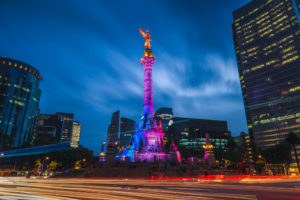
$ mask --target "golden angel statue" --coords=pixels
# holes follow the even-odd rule
[[[150,42],[151,41],[150,38],[151,36],[148,32],[148,30],[146,30],[146,34],[140,27],[139,30],[145,40],[146,40],[144,46],[148,49],[149,49],[151,45]]]

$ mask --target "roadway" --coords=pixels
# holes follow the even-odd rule
[[[175,180],[161,181],[114,179],[109,180],[101,179],[84,178],[48,179],[5,178],[0,178],[0,200],[72,200],[76,199],[81,200],[94,200],[98,199],[109,200],[123,200],[128,199],[132,200],[161,199],[167,200],[184,199],[184,200],[191,199],[214,200],[212,199],[232,200],[236,199],[253,200],[290,199],[300,199],[300,182],[270,183],[243,184],[223,183],[203,183],[196,180],[192,181],[173,181]]]

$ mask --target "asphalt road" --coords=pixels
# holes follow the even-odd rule
[[[133,200],[156,199],[165,199],[169,200],[182,199],[204,199],[202,200],[219,199],[227,200],[242,199],[248,200],[257,199],[259,200],[264,199],[268,200],[275,199],[300,199],[300,182],[277,183],[241,184],[223,184],[200,183],[196,181],[160,181],[138,180],[114,180],[92,179],[36,179],[14,178],[0,178],[0,200],[45,200],[54,199],[65,200],[69,199],[92,200],[100,199],[107,200],[116,199],[120,200],[127,199]]]

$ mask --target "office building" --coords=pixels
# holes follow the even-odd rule
[[[120,111],[118,110],[113,113],[111,121],[108,128],[107,140],[106,153],[105,160],[108,164],[109,163],[115,160],[115,157],[118,153],[119,149],[119,137],[120,119]]]
[[[206,134],[209,134],[209,139],[214,148],[220,148],[227,152],[228,148],[228,143],[231,138],[231,134],[228,130],[226,121],[209,120],[203,119],[198,119],[177,117],[173,117],[169,125],[168,136],[170,140],[174,141],[183,157],[189,157],[191,156],[202,157],[204,152],[203,147],[206,143]]]
[[[236,148],[243,152],[243,161],[248,162],[246,163],[253,164],[254,162],[254,157],[255,151],[254,151],[252,142],[251,142],[249,134],[247,134],[243,132],[241,132],[239,136],[233,137],[233,141],[235,142],[237,146]]]
[[[111,121],[108,128],[108,137],[107,141],[108,145],[113,144],[118,141],[119,137],[119,133],[120,117],[120,111],[118,110],[113,113]]]
[[[165,144],[169,141],[168,134],[168,129],[170,121],[173,117],[173,113],[172,108],[163,107],[158,109],[157,109],[154,116],[154,121],[155,119],[158,124],[161,122],[163,131],[165,134],[163,139]]]
[[[120,147],[121,149],[125,149],[125,147],[131,144],[132,136],[134,135],[135,131],[136,122],[133,120],[128,118],[122,117],[121,116],[120,123]]]
[[[232,25],[235,49],[246,114],[250,138],[254,140],[257,147],[264,149],[275,145],[279,143],[292,131],[300,136],[300,48],[300,25],[299,10],[300,2],[297,0],[253,0],[241,8],[233,12],[234,21]]]
[[[81,132],[81,125],[79,121],[74,121],[74,113],[66,113],[58,112],[55,114],[38,114],[35,126],[35,131],[33,143],[35,145],[53,144],[58,143],[70,143],[71,147],[78,148],[79,144]]]
[[[33,144],[35,145],[39,145],[50,144],[59,143],[61,138],[62,132],[62,125],[63,123],[56,114],[38,114],[36,121],[34,135]]]
[[[170,121],[173,117],[173,113],[172,108],[168,108],[164,107],[157,109],[155,113],[154,118],[157,122],[158,124],[160,120],[162,122],[162,126],[165,133],[166,132],[168,131],[168,126]]]
[[[62,129],[61,142],[71,141],[73,128],[74,115],[73,113],[69,113],[57,112],[56,114],[61,121],[62,123]]]
[[[29,145],[32,139],[34,130],[34,126],[40,99],[41,91],[39,88],[39,83],[42,79],[38,70],[30,65],[20,61],[4,57],[0,57],[0,149],[7,149],[18,148]]]
[[[172,108],[163,107],[158,109],[157,109],[154,116],[154,121],[155,119],[158,125],[159,125],[160,121],[161,122],[164,133],[165,133],[164,140],[166,142],[168,141],[167,134],[169,126],[170,121],[173,117],[173,112]]]
[[[73,121],[73,127],[71,139],[71,147],[77,148],[79,145],[80,138],[81,132],[81,125],[79,121]]]

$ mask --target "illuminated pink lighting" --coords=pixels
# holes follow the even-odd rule
[[[171,146],[170,152],[167,155],[163,150],[164,143],[163,142],[164,133],[160,122],[158,126],[156,121],[153,118],[153,98],[152,75],[152,67],[155,61],[155,56],[153,56],[150,47],[150,39],[151,35],[148,32],[144,33],[140,28],[140,31],[146,41],[145,46],[146,48],[143,56],[141,59],[141,63],[144,67],[144,89],[143,112],[143,117],[140,122],[139,126],[136,127],[136,132],[133,136],[132,144],[128,150],[127,147],[119,157],[124,160],[125,157],[129,157],[132,162],[137,161],[145,161],[149,162],[160,161],[172,161],[181,162],[180,154],[176,147],[174,143]]]
[[[141,62],[144,67],[144,96],[143,105],[144,113],[145,113],[149,110],[152,116],[153,116],[153,97],[152,78],[152,67],[154,63],[155,59],[155,57],[148,57],[144,55],[142,59],[141,58]]]

